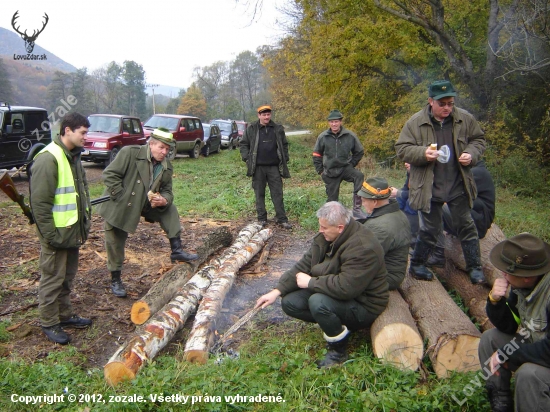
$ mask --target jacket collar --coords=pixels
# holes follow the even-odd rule
[[[60,135],[57,135],[53,137],[52,141],[54,142],[62,148],[67,157],[71,158],[71,159],[75,156],[80,155],[84,150],[85,149],[80,147],[76,147],[72,150],[69,150],[64,144],[61,139]]]
[[[371,218],[374,218],[399,211],[399,205],[395,199],[390,199],[390,203],[381,207],[374,209],[372,214],[365,220],[367,220]]]
[[[421,125],[425,124],[432,125],[431,107],[428,103],[421,112],[420,119],[420,125]],[[463,117],[461,111],[455,106],[452,111],[450,116],[452,116],[454,123],[459,123],[463,121]]]
[[[342,233],[332,242],[328,242],[321,233],[316,236],[314,240],[329,256],[334,254],[338,250],[340,246],[348,240],[350,236],[358,230],[356,229],[362,225],[355,220],[351,219],[344,229]]]

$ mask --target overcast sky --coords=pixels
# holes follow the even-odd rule
[[[234,0],[92,0],[67,1],[63,0],[17,0],[2,2],[0,6],[0,26],[12,31],[11,20],[14,13],[19,10],[18,25],[29,34],[41,27],[44,12],[48,14],[49,21],[45,29],[38,37],[36,43],[77,68],[87,67],[89,72],[114,60],[121,65],[124,60],[132,60],[142,65],[146,73],[146,82],[187,88],[193,80],[192,75],[194,66],[206,66],[220,60],[229,61],[245,50],[255,51],[258,46],[275,43],[281,32],[277,20],[280,16],[274,7],[285,0],[265,0],[261,15],[252,22],[251,11]]]

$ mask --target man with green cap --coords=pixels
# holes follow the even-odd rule
[[[433,280],[433,274],[426,266],[427,259],[436,245],[438,237],[442,230],[442,212],[445,202],[449,208],[453,221],[453,226],[457,229],[472,284],[485,283],[481,263],[478,234],[471,214],[471,210],[477,191],[471,169],[480,160],[486,145],[483,132],[474,117],[466,111],[454,106],[455,89],[449,80],[440,80],[430,84],[428,104],[420,111],[411,117],[404,126],[395,145],[398,157],[403,161],[410,164],[409,199],[411,208],[419,210],[420,228],[409,271],[413,277],[423,280]]]
[[[362,200],[362,204],[367,213],[368,217],[359,221],[375,234],[384,251],[384,259],[388,275],[389,290],[394,290],[398,288],[405,276],[408,262],[410,241],[410,224],[404,213],[400,210],[398,202],[394,199],[390,199],[392,190],[385,178],[379,177],[367,178],[358,193]]]
[[[172,182],[173,168],[167,157],[170,149],[175,147],[175,141],[172,134],[165,128],[154,129],[147,144],[142,146],[127,146],[121,149],[115,160],[103,171],[103,178],[106,188],[104,195],[110,196],[110,200],[100,205],[98,209],[99,214],[104,218],[105,240],[108,260],[107,265],[111,273],[111,288],[116,297],[126,297],[126,291],[121,279],[121,274],[124,258],[125,243],[129,233],[134,233],[142,215],[149,222],[159,222],[169,239],[172,252],[170,256],[171,260],[188,262],[199,258],[196,254],[187,253],[182,248],[181,235],[181,226],[177,210],[173,203]]]
[[[361,209],[361,198],[356,194],[360,189],[364,179],[363,173],[355,168],[362,158],[364,154],[363,147],[356,134],[342,126],[343,116],[339,110],[332,110],[327,119],[330,127],[319,135],[313,150],[313,162],[316,172],[321,176],[325,186],[327,197],[327,202],[332,201],[338,201],[339,197],[340,184],[343,180],[354,184],[353,192],[354,196],[353,217],[356,219],[364,218],[365,216]]]
[[[487,316],[496,328],[483,332],[479,346],[479,359],[482,370],[479,374],[485,382],[493,412],[525,412],[550,410],[550,329],[548,325],[550,313],[550,245],[530,233],[522,233],[497,244],[492,250],[489,257],[492,264],[502,272],[503,278],[496,278],[487,300]],[[515,372],[515,391],[511,391],[511,372]]]

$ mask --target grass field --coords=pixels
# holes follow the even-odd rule
[[[0,411],[62,411],[174,411],[180,410],[229,411],[465,411],[490,411],[483,390],[475,384],[475,374],[457,374],[441,381],[431,372],[429,360],[425,358],[428,373],[414,372],[406,373],[382,364],[373,356],[365,334],[354,334],[351,343],[351,359],[342,367],[319,371],[313,362],[325,353],[319,330],[313,326],[289,319],[281,324],[264,323],[266,314],[261,314],[249,324],[237,359],[211,357],[205,366],[182,362],[182,346],[177,351],[176,356],[161,355],[140,372],[134,381],[121,384],[115,389],[105,384],[102,370],[84,368],[85,360],[73,346],[31,363],[9,358],[0,359]],[[175,160],[174,199],[182,215],[218,219],[255,218],[253,189],[238,151],[225,151],[207,158]],[[292,178],[285,181],[285,202],[290,220],[300,226],[294,230],[315,231],[317,227],[315,212],[325,199],[324,188],[311,163],[312,136],[289,137],[291,158],[290,167]],[[497,222],[508,236],[525,230],[548,239],[550,234],[547,212],[541,199],[519,198],[514,187],[497,190]],[[385,176],[393,186],[401,187],[405,177],[404,169],[382,168],[364,159],[361,165],[367,177],[376,174]],[[54,395],[64,395],[64,402],[51,404],[44,398],[33,404],[22,404],[20,396]],[[341,189],[341,202],[351,207],[352,184],[344,183]],[[0,322],[0,343],[10,341],[9,322]],[[101,184],[91,188],[93,198],[102,192]],[[78,394],[75,403],[67,400],[67,394]],[[269,216],[273,216],[272,204],[267,200]],[[146,402],[136,400],[137,395],[143,397]]]

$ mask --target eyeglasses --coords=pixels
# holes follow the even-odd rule
[[[439,107],[443,107],[447,106],[451,108],[455,105],[454,101],[447,102],[443,102],[439,100],[436,100],[437,103]]]

